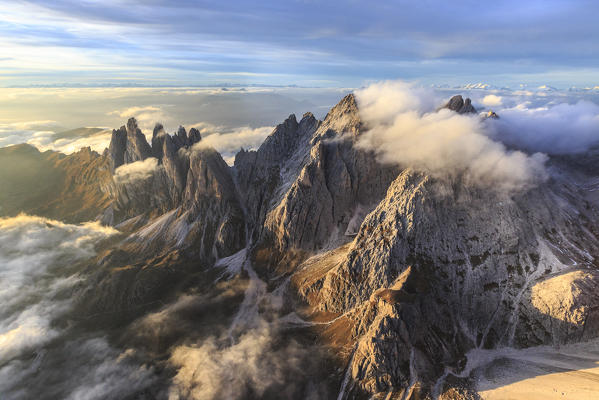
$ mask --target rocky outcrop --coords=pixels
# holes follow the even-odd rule
[[[488,111],[488,112],[484,114],[484,118],[486,119],[490,118],[491,119],[499,119],[499,115],[493,111],[491,110]]]
[[[446,105],[442,107],[456,112],[460,114],[476,113],[476,109],[472,106],[470,98],[463,99],[462,95],[455,95],[450,99]]]
[[[152,149],[137,124],[136,118],[130,118],[127,122],[126,126],[123,126],[117,130],[113,130],[110,144],[108,150],[109,160],[112,172],[122,165],[127,163],[131,163],[137,161],[142,161],[152,156]]]
[[[189,144],[190,146],[201,141],[201,136],[200,131],[196,128],[191,128],[189,132]]]

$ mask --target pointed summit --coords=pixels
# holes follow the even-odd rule
[[[340,102],[331,109],[325,118],[325,121],[330,118],[337,117],[344,114],[357,115],[358,113],[358,107],[356,99],[354,94],[350,93],[343,98]]]
[[[128,119],[126,126],[126,130],[128,135],[130,136],[134,136],[137,132],[139,130],[137,122],[135,118],[133,117],[132,117]]]
[[[195,128],[191,128],[189,132],[189,139],[190,145],[192,145],[196,143],[201,141],[201,135],[199,130]]]
[[[177,133],[177,135],[178,141],[181,146],[187,146],[188,144],[188,138],[186,130],[183,126],[179,126]]]
[[[341,136],[349,133],[355,136],[359,133],[361,123],[360,119],[358,106],[356,98],[354,94],[350,93],[343,98],[340,102],[331,109],[324,119],[323,124],[328,126],[330,130],[341,133]]]
[[[113,130],[111,140],[109,147],[110,161],[111,171],[114,172],[116,168],[124,164],[131,163],[137,161],[141,161],[153,155],[152,149],[148,143],[145,136],[139,128],[135,118],[130,118],[127,122],[126,126],[123,126],[117,130]]]

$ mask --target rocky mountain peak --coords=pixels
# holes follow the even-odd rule
[[[472,113],[476,113],[476,109],[472,106],[470,98],[463,99],[462,95],[455,95],[450,99],[446,105],[441,108],[446,108],[456,112],[460,114]]]
[[[160,136],[166,133],[165,132],[163,125],[160,123],[156,123],[154,128],[153,131],[153,138],[157,136]]]
[[[201,135],[199,130],[195,128],[191,128],[189,132],[189,139],[190,145],[192,145],[200,141],[201,141]]]
[[[135,118],[130,118],[127,122],[126,126],[123,126],[117,130],[113,130],[109,150],[110,159],[109,160],[112,172],[121,165],[137,161],[141,161],[153,155],[152,149],[148,143],[145,136],[138,127],[137,122]]]
[[[336,132],[335,136],[344,136],[346,133],[356,137],[359,134],[361,123],[357,101],[354,94],[350,93],[343,98],[339,103],[332,108],[326,116],[323,122],[323,129],[319,129],[319,131],[323,137],[330,137],[333,132]]]
[[[183,126],[179,126],[178,130],[176,135],[179,141],[182,146],[187,146],[188,144],[188,138],[186,130]]]
[[[487,118],[495,119],[499,119],[499,115],[492,110],[489,110],[484,116],[485,120]]]
[[[132,117],[128,119],[126,126],[126,130],[128,135],[136,135],[139,129],[136,119],[133,117]]]
[[[331,109],[325,118],[325,121],[338,118],[344,115],[348,115],[352,116],[358,114],[358,106],[357,101],[354,94],[350,93],[343,98],[340,102]]]
[[[286,128],[291,129],[296,129],[298,124],[295,114],[290,114],[285,121],[280,125],[284,125]]]

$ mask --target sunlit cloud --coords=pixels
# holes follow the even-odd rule
[[[228,164],[232,165],[234,160],[235,154],[242,149],[249,150],[254,150],[258,148],[269,134],[273,131],[274,127],[262,127],[254,129],[247,127],[241,127],[230,131],[220,132],[216,132],[209,134],[205,134],[200,142],[193,146],[199,148],[211,147],[219,151]],[[203,130],[210,132],[207,128]],[[203,126],[200,124],[197,126]]]

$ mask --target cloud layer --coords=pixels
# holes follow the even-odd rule
[[[228,164],[232,166],[235,155],[241,148],[248,150],[257,149],[268,135],[273,132],[273,127],[268,126],[253,129],[249,127],[242,127],[221,133],[219,132],[208,134],[203,133],[202,141],[193,146],[196,148],[213,147],[220,153]]]
[[[529,151],[539,151],[551,154],[569,154],[583,152],[595,145],[599,144],[599,105],[588,101],[580,101],[574,104],[563,103],[535,108],[530,108],[519,106],[501,110],[500,114],[501,118],[493,123],[496,127],[494,137],[510,145]]]
[[[133,354],[116,351],[101,337],[68,337],[69,324],[57,323],[71,307],[72,295],[76,287],[82,283],[84,278],[77,269],[77,263],[95,255],[95,246],[99,241],[115,234],[116,230],[93,223],[72,225],[34,216],[20,215],[13,218],[0,219],[0,329],[0,393],[11,399],[22,399],[46,397],[80,399],[99,399],[121,396],[150,383],[151,371],[133,361]]]
[[[366,125],[367,131],[360,140],[359,146],[374,150],[383,162],[392,163],[425,171],[439,178],[454,178],[460,175],[468,182],[489,187],[499,187],[505,189],[513,189],[532,184],[545,177],[544,166],[546,156],[539,154],[528,155],[522,152],[507,150],[504,145],[489,138],[487,123],[475,115],[461,115],[446,109],[435,111],[435,105],[441,104],[433,93],[402,82],[380,82],[356,92],[362,119]]]
[[[161,167],[158,164],[158,158],[150,157],[142,161],[138,161],[120,166],[114,171],[114,178],[116,182],[122,184],[138,180],[144,180],[153,176],[156,171]]]
[[[78,151],[81,147],[90,147],[93,151],[101,152],[108,147],[111,137],[111,130],[101,130],[91,135],[87,135],[64,137],[57,138],[56,132],[58,130],[56,121],[32,121],[30,122],[4,123],[0,123],[0,147],[4,147],[22,143],[27,143],[36,147],[41,151],[52,150],[68,154]]]

